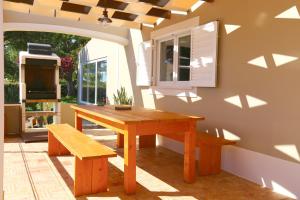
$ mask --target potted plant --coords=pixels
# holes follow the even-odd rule
[[[117,94],[115,94],[113,95],[115,107],[116,110],[130,110],[132,106],[132,97],[128,97],[126,92],[125,87],[121,87],[120,90],[117,90]]]

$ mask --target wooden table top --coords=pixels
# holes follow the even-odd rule
[[[152,121],[166,121],[171,120],[169,121],[178,120],[204,120],[204,117],[192,116],[185,115],[176,113],[163,111],[159,110],[149,109],[138,107],[134,107],[133,106],[131,110],[116,110],[115,111],[114,106],[110,106],[106,105],[106,106],[84,105],[72,105],[71,107],[77,111],[81,112],[106,119],[112,121],[123,124],[127,124],[134,123]]]

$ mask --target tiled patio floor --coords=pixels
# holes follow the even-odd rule
[[[149,199],[176,200],[181,199],[185,200],[220,199],[252,199],[259,200],[286,199],[285,197],[274,193],[268,189],[264,189],[257,185],[227,173],[223,172],[221,174],[207,177],[197,177],[196,183],[192,184],[184,184],[182,174],[183,156],[158,146],[156,149],[146,149],[138,150],[137,155],[137,181],[138,183],[136,195],[128,196],[124,194],[123,187],[123,154],[122,149],[118,149],[118,157],[109,159],[110,164],[109,175],[109,191],[105,193],[100,193],[95,195],[83,196],[76,199],[85,200],[96,200],[101,199],[108,200],[131,199],[139,199],[144,200]],[[67,200],[75,199],[72,194],[74,158],[72,156],[56,157],[49,158],[47,154],[47,143],[24,143],[18,138],[9,138],[5,140],[4,181],[5,200]],[[115,148],[115,136],[107,131],[93,131],[91,136]],[[98,136],[101,132],[103,136]]]

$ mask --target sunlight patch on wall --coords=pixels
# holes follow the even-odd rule
[[[142,96],[143,106],[146,108],[154,109],[156,108],[155,101],[154,97],[155,97],[153,93],[153,95],[149,95],[149,90],[147,89],[143,89],[142,91],[141,89]],[[157,99],[157,96],[156,97]]]
[[[290,157],[300,162],[300,158],[298,149],[297,149],[296,145],[291,144],[289,145],[274,145],[274,148]]]
[[[146,171],[142,169],[137,166],[136,169],[136,180],[137,182],[148,190],[152,192],[177,192],[179,191],[175,188],[156,177],[152,175]],[[123,172],[124,172],[124,160],[122,157],[118,156],[117,157],[111,158],[109,158],[109,162]]]
[[[184,102],[188,103],[188,98],[186,97],[176,97],[179,99],[183,101]]]
[[[218,129],[216,128],[215,127],[216,134],[218,138],[220,138],[220,134]]]
[[[155,89],[154,94],[156,99],[161,99],[165,97],[162,93],[156,90]]]
[[[272,54],[274,61],[276,66],[278,67],[283,65],[294,61],[298,59],[298,57],[289,56],[285,55],[277,54]]]
[[[242,139],[240,137],[233,133],[225,129],[221,130],[223,131],[223,135],[225,139],[233,141],[239,141]]]
[[[274,181],[271,181],[272,186],[273,190],[273,191],[286,196],[294,199],[297,199],[297,196],[282,186]]]
[[[162,200],[198,200],[197,198],[190,196],[157,196]]]
[[[264,56],[260,56],[260,57],[255,58],[249,61],[248,60],[248,64],[254,65],[262,68],[268,68],[265,57]]]
[[[249,108],[253,108],[265,105],[267,104],[267,102],[252,96],[248,95],[246,95],[246,98]]]
[[[241,27],[240,25],[227,24],[223,25],[225,26],[226,33],[227,35],[235,31]]]
[[[194,103],[199,101],[202,100],[202,97],[198,97],[200,96],[196,97],[192,97],[191,99],[191,102]]]
[[[262,188],[266,188],[267,187],[265,181],[263,177],[261,177],[261,179],[262,185],[261,183],[262,187]]]
[[[299,12],[296,6],[294,6],[285,11],[275,17],[275,18],[280,19],[300,19],[300,17]]]
[[[237,95],[232,97],[226,98],[225,97],[224,101],[240,108],[242,108],[243,107],[241,101],[240,97]]]

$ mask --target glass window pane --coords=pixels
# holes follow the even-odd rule
[[[89,70],[88,83],[88,101],[89,103],[93,103],[94,105],[95,101],[95,69],[96,69],[95,67],[96,63],[91,63],[89,64],[88,65]]]
[[[179,47],[178,50],[179,50],[178,55],[178,81],[189,81],[190,79],[190,68],[191,50],[191,37],[189,34],[188,36],[180,37],[178,40]]]
[[[170,40],[162,42],[161,41],[160,54],[160,81],[173,81],[173,64],[174,46],[174,40]]]
[[[83,101],[87,101],[87,91],[88,83],[87,85],[88,81],[88,65],[83,65],[82,68],[82,89],[81,87],[82,91],[82,95],[81,100]]]
[[[97,64],[97,99],[97,104],[100,105],[104,105],[106,102],[106,90],[107,72],[107,62],[106,60],[104,61],[99,61]]]

